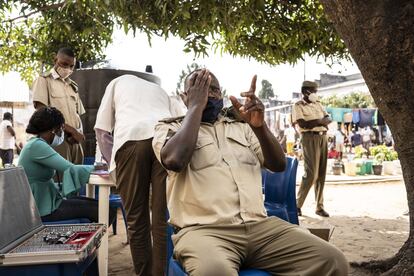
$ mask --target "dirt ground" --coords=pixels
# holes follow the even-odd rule
[[[342,250],[349,261],[365,261],[373,259],[381,259],[390,257],[397,252],[408,236],[409,225],[408,217],[403,215],[407,208],[405,186],[401,181],[385,183],[369,184],[325,185],[325,209],[331,214],[331,218],[321,218],[315,214],[314,194],[311,189],[302,211],[304,216],[300,218],[300,225],[329,225],[335,228],[330,242]],[[123,276],[132,275],[132,262],[128,246],[122,243],[126,240],[125,229],[120,212],[118,218],[118,235],[114,236],[110,229],[109,246],[109,275]],[[351,269],[350,275],[368,275],[362,271]]]

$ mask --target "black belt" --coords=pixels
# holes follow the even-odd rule
[[[326,131],[307,131],[309,132],[304,132],[307,133],[317,135],[324,135],[328,132]]]
[[[173,230],[173,233],[176,234],[183,228],[175,227],[177,226],[172,226]]]

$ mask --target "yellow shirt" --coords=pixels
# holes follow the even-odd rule
[[[168,171],[167,186],[167,202],[170,215],[170,223],[180,228],[196,225],[223,224],[239,224],[244,222],[259,221],[267,216],[264,206],[261,183],[261,167],[264,160],[259,141],[248,124],[234,121],[228,118],[221,117],[214,124],[202,123],[200,127],[197,143],[190,162],[187,167],[180,173]],[[153,140],[153,146],[155,154],[162,164],[160,153],[167,138],[177,131],[181,126],[181,120],[169,121],[162,122],[156,126],[155,134]]]
[[[33,94],[33,102],[39,102],[47,106],[54,107],[61,111],[65,119],[65,123],[77,129],[81,128],[81,120],[79,116],[85,113],[85,110],[77,91],[77,85],[75,82],[68,78],[64,80],[60,77],[54,69],[53,69],[44,76],[38,77],[35,81],[32,88]]]
[[[324,118],[328,114],[320,102],[310,103],[308,103],[303,100],[296,102],[293,107],[292,114],[292,122],[296,122],[300,119],[307,121]],[[327,128],[322,126],[318,126],[311,129],[306,129],[300,128],[301,133],[302,132],[317,131],[327,131]]]

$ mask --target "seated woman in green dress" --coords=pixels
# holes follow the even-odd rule
[[[87,183],[91,172],[96,169],[103,169],[92,165],[75,165],[61,157],[52,147],[56,146],[62,143],[64,139],[64,118],[61,112],[55,108],[51,107],[45,107],[35,111],[30,120],[26,132],[35,135],[24,147],[21,152],[19,159],[19,166],[23,167],[28,178],[29,183],[41,217],[44,222],[82,218],[86,218],[93,222],[98,222],[98,201],[94,199],[82,197],[73,196],[81,187]],[[56,171],[64,173],[60,189],[53,179]],[[109,222],[112,222],[116,212],[116,208],[110,208]]]

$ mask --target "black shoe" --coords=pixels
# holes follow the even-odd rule
[[[302,216],[302,213],[300,208],[297,208],[297,212],[298,216]]]
[[[316,210],[315,213],[316,214],[323,217],[328,217],[330,216],[329,213],[328,213],[323,209],[319,209],[321,210]]]

